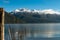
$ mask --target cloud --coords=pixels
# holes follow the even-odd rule
[[[34,12],[42,13],[47,14],[60,14],[60,11],[52,9],[50,9],[38,10],[35,9]]]
[[[50,9],[44,9],[46,10],[41,10],[40,12],[44,13],[48,14],[46,13],[53,14],[60,14],[60,12],[56,10]]]
[[[9,3],[9,0],[3,0],[4,3]]]

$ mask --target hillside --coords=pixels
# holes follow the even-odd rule
[[[5,24],[9,24],[10,22],[10,24],[19,23],[24,23],[24,21],[11,14],[7,12],[5,12],[5,21],[4,19]]]
[[[36,10],[32,10],[32,11],[25,9],[21,9],[19,10],[15,10],[9,13],[7,12],[5,12],[5,23],[60,23],[60,14],[52,13],[54,14],[47,13],[43,13],[39,12]]]

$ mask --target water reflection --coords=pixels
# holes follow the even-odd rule
[[[29,38],[28,37],[36,38],[36,37],[47,37],[47,38],[50,38],[50,37],[60,37],[60,24],[58,23],[58,24],[5,24],[5,37],[8,37],[8,39],[10,39],[10,40],[20,40],[21,39],[21,40],[25,38],[23,38],[21,39],[21,36]],[[9,33],[9,28],[10,28],[10,33]],[[11,39],[11,37],[15,39]],[[8,36],[8,35],[10,35]],[[11,34],[10,34],[11,33]],[[20,39],[19,38],[20,38]]]

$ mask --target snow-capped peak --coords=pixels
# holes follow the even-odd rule
[[[18,10],[23,11],[27,11],[27,9],[25,8],[21,8]]]
[[[21,12],[19,11],[21,10],[17,9],[13,12]]]
[[[31,10],[24,8],[19,8],[21,9],[17,9],[12,12],[31,12]]]
[[[39,13],[39,10],[34,9],[30,11],[34,12],[32,13],[37,12]]]
[[[48,14],[60,14],[60,12],[52,9],[50,9],[38,10],[34,9],[32,10],[24,8],[19,8],[21,9],[17,9],[12,12],[16,12],[14,13],[19,12],[30,12],[34,13],[38,12],[40,15],[41,13]]]
[[[20,12],[31,12],[31,10],[29,9],[24,8],[20,8]]]

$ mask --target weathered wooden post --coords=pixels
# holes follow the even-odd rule
[[[3,8],[0,8],[0,40],[4,40],[4,12]]]

